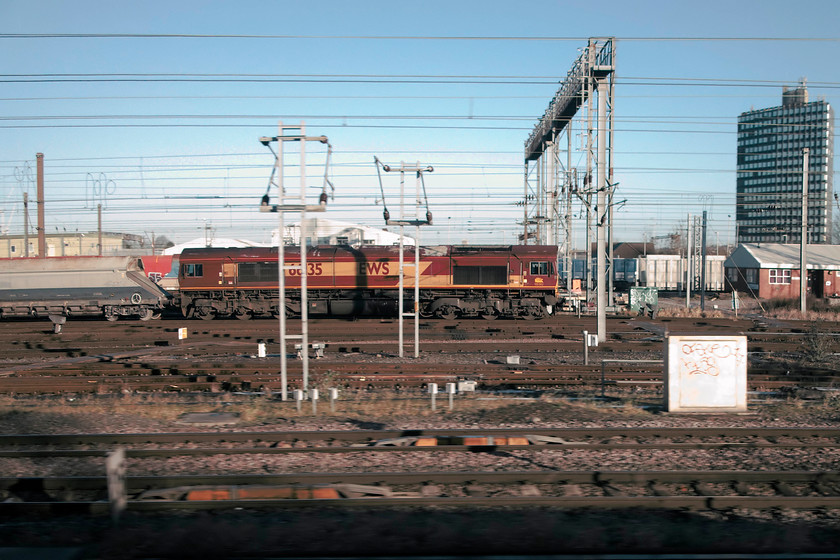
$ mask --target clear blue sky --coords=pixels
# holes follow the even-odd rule
[[[97,204],[104,205],[104,228],[183,241],[203,235],[207,225],[216,236],[268,241],[275,219],[256,210],[266,188],[274,158],[256,139],[277,134],[277,123],[306,123],[308,135],[326,135],[334,147],[332,177],[337,194],[325,217],[383,226],[373,155],[394,166],[401,161],[435,166],[425,183],[436,225],[423,230],[423,242],[513,242],[522,229],[523,145],[588,37],[617,37],[614,163],[619,198],[628,200],[615,216],[616,239],[628,241],[671,233],[691,213],[708,210],[713,240],[732,241],[734,229],[736,122],[741,111],[780,104],[782,88],[807,77],[811,99],[836,100],[840,89],[840,2],[825,0],[799,4],[776,0],[684,2],[664,1],[603,1],[590,4],[560,1],[300,2],[31,2],[0,0],[0,227],[5,234],[22,231],[22,192],[34,199],[35,153],[45,153],[48,232],[94,230]],[[308,146],[309,185],[321,186],[323,148]],[[388,205],[394,215],[399,187],[394,174],[384,177]],[[297,175],[290,169],[286,176],[296,187]]]

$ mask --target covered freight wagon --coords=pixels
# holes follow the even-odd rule
[[[0,317],[45,317],[49,315],[74,316],[102,315],[109,320],[115,320],[121,316],[135,316],[143,320],[150,319],[169,303],[169,295],[146,276],[140,260],[134,257],[53,257],[49,258],[34,258],[0,259]]]

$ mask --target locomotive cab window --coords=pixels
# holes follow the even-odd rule
[[[550,274],[550,269],[548,261],[530,261],[530,274],[535,275],[546,276]]]
[[[183,277],[203,277],[203,264],[183,264]]]

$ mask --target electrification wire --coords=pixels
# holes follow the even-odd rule
[[[617,123],[652,124],[690,124],[712,126],[731,126],[736,123],[746,125],[761,131],[761,127],[771,126],[781,128],[794,128],[800,130],[814,129],[819,130],[826,128],[825,122],[819,120],[797,123],[775,122],[771,120],[767,122],[748,122],[742,123],[735,117],[656,115],[629,116],[616,117],[612,120]],[[0,116],[0,121],[79,120],[193,120],[268,119],[278,118],[275,114],[95,114],[93,115],[14,115]],[[531,115],[446,115],[440,114],[424,115],[398,114],[394,115],[356,114],[335,115],[331,114],[284,114],[283,119],[308,120],[335,119],[372,120],[431,120],[452,121],[456,120],[475,121],[534,121]]]
[[[476,36],[440,35],[434,36],[412,35],[319,35],[293,34],[187,34],[175,33],[171,34],[153,33],[140,34],[136,33],[2,33],[0,39],[210,39],[305,40],[371,40],[404,41],[492,41],[553,42],[583,42],[593,39],[640,42],[804,42],[808,43],[825,42],[840,42],[839,37],[780,37],[758,36],[745,37],[731,36],[632,36],[619,37],[549,36]]]

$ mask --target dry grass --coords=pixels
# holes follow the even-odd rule
[[[430,395],[417,391],[341,392],[332,412],[329,400],[319,400],[314,411],[311,401],[302,401],[299,406],[291,397],[283,403],[277,395],[189,394],[160,394],[84,395],[73,397],[24,397],[0,396],[0,421],[22,413],[32,413],[66,419],[75,417],[88,419],[84,424],[94,425],[103,418],[124,419],[125,424],[133,422],[141,426],[148,423],[173,424],[186,412],[222,412],[239,415],[239,426],[255,426],[313,419],[344,422],[352,418],[364,423],[383,423],[416,419],[461,420],[475,418],[504,422],[531,422],[535,416],[548,421],[547,415],[555,419],[566,416],[570,418],[595,417],[601,414],[631,416],[649,416],[650,412],[628,399],[617,409],[611,403],[572,400],[559,396],[547,395],[535,398],[512,397],[465,393],[453,396],[451,410],[447,394],[437,394],[434,411]]]
[[[830,310],[825,310],[821,311],[815,310],[808,310],[807,314],[803,315],[798,309],[792,309],[781,308],[770,310],[762,315],[781,320],[801,320],[831,322],[840,322],[840,311]]]
[[[383,425],[427,420],[504,425],[508,423],[561,423],[571,419],[597,422],[602,419],[654,420],[662,402],[662,394],[646,391],[610,392],[611,400],[569,398],[563,395],[547,393],[534,398],[476,393],[455,394],[451,410],[447,394],[437,394],[436,409],[432,411],[430,395],[419,390],[377,391],[341,391],[332,411],[328,399],[319,400],[314,411],[311,401],[302,401],[299,406],[291,397],[283,403],[277,395],[213,393],[199,394],[163,393],[37,397],[19,397],[0,395],[0,425],[6,422],[8,428],[13,427],[12,419],[25,415],[56,419],[55,431],[62,431],[61,426],[72,426],[82,431],[94,431],[102,423],[104,432],[114,430],[114,426],[128,431],[167,430],[184,414],[192,412],[230,413],[239,416],[239,428],[289,424],[304,426],[308,423],[350,422],[363,426]],[[799,418],[811,415],[813,419],[840,419],[840,394],[826,393],[824,397],[804,399],[794,396],[772,405],[755,407],[756,412],[779,418]]]
[[[657,313],[657,317],[674,318],[717,318],[732,317],[732,314],[718,309],[711,308],[707,306],[706,310],[702,310],[698,307],[685,308],[683,307],[671,307],[661,308]]]

